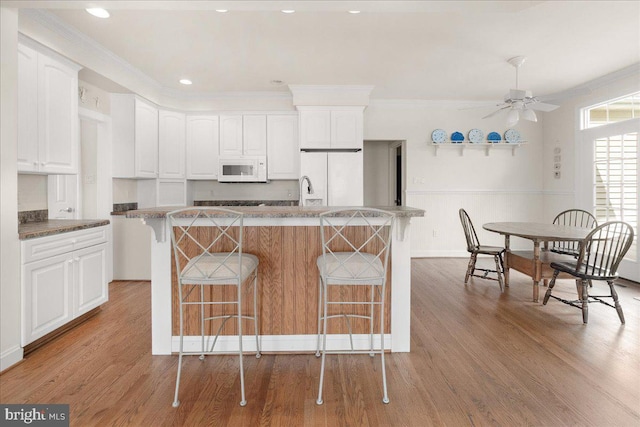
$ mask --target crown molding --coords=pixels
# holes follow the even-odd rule
[[[83,33],[67,25],[61,20],[53,14],[44,10],[32,9],[21,9],[20,14],[27,17],[65,40],[75,46],[81,51],[90,52],[102,62],[106,63],[110,63],[115,65],[136,80],[142,81],[147,85],[159,91],[162,90],[162,85],[157,81],[146,74],[116,54]]]
[[[296,106],[318,106],[322,105],[331,106],[367,106],[370,101],[370,95],[374,87],[371,85],[299,85],[288,85],[293,97],[293,104]]]
[[[585,83],[566,90],[551,94],[539,98],[546,102],[559,103],[574,98],[591,94],[593,91],[629,77],[636,76],[640,80],[640,63],[636,63],[629,66],[602,76]]]
[[[436,100],[414,99],[372,99],[369,105],[373,107],[394,108],[438,108],[461,109],[467,109],[483,107],[493,107],[499,104],[491,101],[463,100]]]
[[[96,58],[98,63],[109,64],[121,74],[125,75],[124,80],[140,83],[150,89],[152,93],[140,93],[137,87],[132,88],[130,84],[126,84],[116,77],[112,76],[104,76],[127,89],[137,93],[153,102],[162,99],[172,99],[178,101],[205,101],[231,99],[291,99],[292,95],[287,91],[249,91],[227,92],[222,91],[212,92],[185,92],[175,89],[165,87],[159,82],[149,76],[133,65],[85,34],[66,24],[53,14],[45,10],[29,9],[24,9],[19,12],[24,16],[58,36],[76,48],[81,54],[85,53]],[[54,52],[53,47],[46,45],[44,40],[38,40],[36,36],[35,41]],[[28,32],[22,36],[26,39],[33,39]],[[80,58],[75,58],[74,61],[81,63]]]

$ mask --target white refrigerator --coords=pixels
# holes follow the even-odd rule
[[[301,176],[309,176],[314,190],[314,194],[307,194],[306,182],[302,184],[302,199],[305,206],[315,205],[338,206],[363,206],[363,154],[361,150],[356,152],[301,152]]]

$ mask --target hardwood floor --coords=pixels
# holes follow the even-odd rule
[[[201,362],[195,357],[186,358],[182,373],[181,407],[172,408],[177,356],[150,356],[150,287],[148,282],[113,282],[110,288],[110,299],[100,314],[29,355],[25,361],[0,375],[0,402],[5,403],[70,403],[72,426],[158,426],[163,425],[210,426],[424,426],[435,425],[640,426],[640,303],[638,286],[617,287],[628,323],[620,325],[614,308],[592,304],[588,325],[582,324],[580,311],[553,300],[546,306],[531,302],[531,280],[514,271],[509,288],[501,295],[496,282],[473,278],[466,287],[463,283],[466,259],[418,259],[412,261],[412,352],[388,354],[387,365],[390,405],[382,404],[379,358],[364,356],[328,356],[323,406],[315,405],[320,363],[313,355],[265,355],[260,359],[245,355],[248,406],[241,408],[236,356],[212,356]],[[557,293],[576,294],[573,282],[564,280],[556,285]]]

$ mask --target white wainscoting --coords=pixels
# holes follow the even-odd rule
[[[471,217],[481,243],[489,245],[504,245],[504,238],[498,234],[486,231],[481,227],[486,222],[512,221],[551,222],[558,212],[573,207],[574,199],[574,192],[547,192],[540,190],[503,191],[485,190],[453,190],[449,191],[423,190],[408,190],[406,194],[407,206],[424,209],[426,212],[423,218],[411,218],[411,254],[412,258],[427,257],[467,257],[465,237],[459,219],[458,210],[463,207]],[[531,249],[531,243],[525,239],[511,238],[512,249]]]

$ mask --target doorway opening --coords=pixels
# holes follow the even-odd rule
[[[363,148],[364,200],[364,206],[402,206],[405,202],[404,191],[406,182],[405,175],[405,141],[397,140],[365,140]]]

